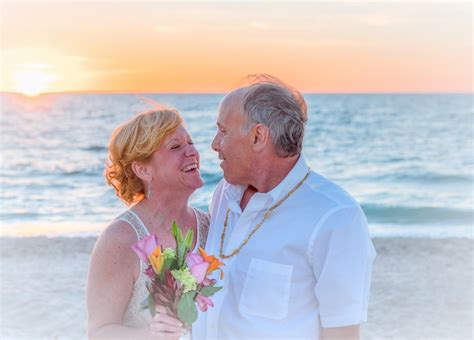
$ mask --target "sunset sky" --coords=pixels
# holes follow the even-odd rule
[[[305,92],[472,92],[472,3],[418,3],[408,2],[356,3],[352,2],[322,3],[230,3],[88,2],[39,2],[27,3],[3,2],[2,6],[1,43],[2,62],[1,91],[30,93],[76,91],[129,92],[225,92],[238,85],[247,74],[270,72]]]

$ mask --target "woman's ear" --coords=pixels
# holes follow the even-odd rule
[[[133,161],[132,164],[132,169],[136,176],[145,182],[149,182],[151,179],[151,173],[149,167],[142,163],[143,162]]]
[[[256,152],[260,152],[265,149],[270,140],[270,132],[268,127],[262,124],[259,123],[254,126],[252,133],[253,133],[253,148]]]

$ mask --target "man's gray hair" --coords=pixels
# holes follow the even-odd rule
[[[279,157],[290,157],[300,154],[302,150],[305,123],[307,122],[307,106],[305,100],[299,92],[276,78],[268,75],[257,75],[252,76],[253,80],[249,86],[245,88],[242,103],[241,111],[245,120],[242,126],[242,132],[247,133],[255,124],[260,123],[268,127],[270,131],[270,137],[273,144]]]

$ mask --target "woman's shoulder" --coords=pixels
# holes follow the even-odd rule
[[[137,241],[135,232],[125,220],[115,219],[101,232],[97,240],[94,248],[98,248],[104,251],[115,251],[121,253],[130,253],[132,245]]]

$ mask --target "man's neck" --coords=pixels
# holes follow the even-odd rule
[[[266,193],[272,190],[281,183],[298,161],[299,155],[291,157],[285,158],[278,158],[274,160],[276,161],[263,163],[255,172],[257,175],[255,179],[251,185],[255,188],[257,192]]]
[[[255,172],[259,176],[252,182],[254,183],[248,185],[242,196],[240,203],[240,207],[242,211],[244,210],[251,198],[256,192],[265,193],[269,192],[281,183],[295,165],[299,158],[298,156],[282,159],[281,158],[274,162],[263,163]]]

